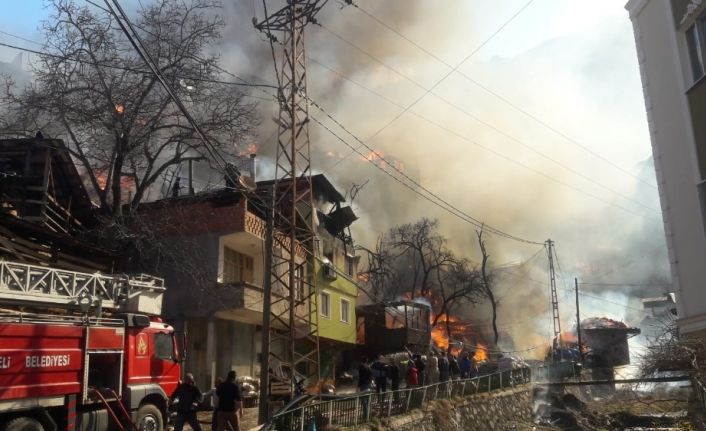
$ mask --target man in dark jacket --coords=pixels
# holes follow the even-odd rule
[[[240,431],[240,421],[243,415],[242,396],[240,388],[236,382],[236,372],[232,370],[228,374],[226,380],[220,384],[216,391],[218,397],[217,418],[217,431],[224,431],[230,429],[234,431]]]
[[[447,353],[449,364],[450,378],[453,380],[458,379],[460,376],[460,369],[458,361],[455,356],[456,355],[453,355],[450,349],[449,349]]]
[[[358,387],[360,392],[368,391],[371,387],[372,377],[372,373],[366,357],[362,357],[358,372]]]
[[[372,371],[368,363],[367,357],[362,356],[358,371],[358,386],[359,392],[367,392],[370,390],[372,381]],[[364,418],[369,418],[369,397],[361,397]]]
[[[386,365],[380,357],[378,356],[375,362],[371,366],[372,374],[375,382],[376,388],[377,393],[385,392],[387,384],[387,374]]]
[[[191,373],[187,373],[183,382],[179,384],[170,397],[170,404],[176,405],[175,431],[182,431],[184,424],[188,423],[194,431],[202,431],[197,419],[196,413],[198,405],[202,400],[202,393],[195,384],[194,377]]]
[[[449,362],[447,356],[442,353],[438,354],[438,358],[439,382],[445,382],[449,380]]]

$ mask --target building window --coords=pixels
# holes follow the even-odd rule
[[[252,257],[238,252],[227,247],[224,247],[223,281],[226,283],[241,283],[245,282],[252,283],[254,280],[254,262]]]
[[[356,277],[356,260],[355,256],[348,255],[347,254],[345,258],[346,266],[346,273],[349,277],[354,278]]]
[[[350,323],[350,301],[346,299],[342,298],[341,297],[340,314],[340,318],[342,322],[346,323]]]
[[[330,294],[326,292],[321,292],[320,295],[320,313],[322,317],[326,318],[330,318]]]
[[[686,34],[687,47],[692,71],[692,77],[694,81],[696,81],[703,77],[706,71],[706,64],[704,55],[706,54],[706,17],[702,17],[693,25],[687,29]]]
[[[306,279],[305,278],[304,266],[300,264],[295,270],[295,288],[294,293],[296,301],[300,301],[305,298]]]

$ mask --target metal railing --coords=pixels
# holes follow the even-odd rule
[[[692,379],[692,385],[695,395],[695,397],[698,402],[698,406],[702,412],[706,412],[706,388],[701,378],[694,376]]]
[[[426,403],[440,399],[448,399],[489,392],[531,382],[531,372],[529,368],[522,368],[465,379],[442,382],[426,386],[377,393],[370,391],[359,393],[352,396],[306,405],[274,415],[270,422],[263,426],[262,431],[307,430],[313,422],[317,429],[323,429],[327,426],[354,426],[367,423],[373,419],[405,414],[412,410],[420,408]]]

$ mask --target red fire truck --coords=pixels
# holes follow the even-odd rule
[[[176,387],[180,378],[180,361],[174,329],[159,319],[164,288],[162,279],[142,275],[134,277],[83,273],[24,264],[0,261],[0,431],[118,430],[165,430],[168,414],[168,397]],[[39,314],[36,310],[51,310],[53,314]]]

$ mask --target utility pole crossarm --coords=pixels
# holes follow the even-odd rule
[[[292,18],[297,25],[303,27],[310,23],[316,23],[315,16],[324,6],[328,0],[313,0],[297,1],[295,0],[290,2],[296,4],[294,10],[290,4],[271,14],[260,22],[254,22],[254,25],[257,30],[265,32],[282,31],[290,31],[292,23]]]

